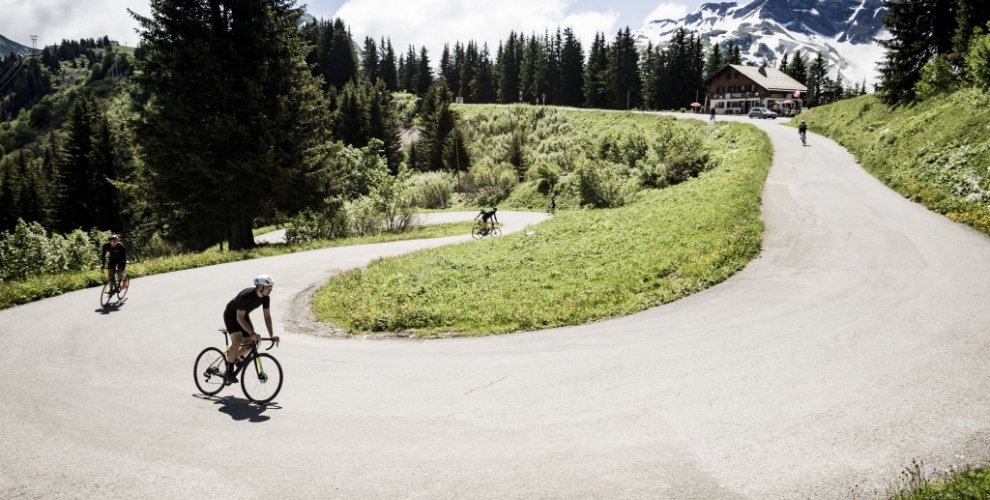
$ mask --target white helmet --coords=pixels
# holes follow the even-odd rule
[[[255,286],[261,286],[270,287],[274,286],[274,282],[273,278],[269,275],[257,275],[253,280]]]

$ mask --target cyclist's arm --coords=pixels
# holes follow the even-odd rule
[[[269,308],[263,308],[264,317],[266,326],[269,334],[269,338],[274,338],[273,331],[273,324]]]
[[[108,250],[104,245],[102,248],[101,246],[100,257],[100,268],[104,267],[105,263],[106,254]]]

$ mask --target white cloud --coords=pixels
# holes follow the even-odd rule
[[[644,20],[644,24],[648,24],[650,21],[664,19],[679,20],[688,15],[689,11],[688,7],[682,4],[676,3],[669,3],[665,2],[658,5]]]
[[[546,31],[555,32],[557,27],[571,27],[587,49],[598,31],[613,34],[619,14],[610,9],[603,11],[573,11],[570,0],[506,0],[485,3],[468,0],[349,0],[334,13],[313,13],[319,17],[341,17],[351,30],[359,45],[366,35],[378,39],[383,37],[390,38],[397,52],[404,52],[409,45],[427,46],[432,63],[437,64],[444,43],[475,41],[482,43],[487,42],[493,59],[500,41],[506,39],[510,31],[542,34]]]
[[[137,23],[127,12],[128,8],[146,16],[150,11],[147,0],[105,0],[81,2],[77,0],[0,0],[0,34],[19,43],[31,46],[31,35],[38,35],[37,47],[56,44],[65,39],[95,38],[105,36],[129,45],[136,45],[138,38],[134,30],[138,27]]]

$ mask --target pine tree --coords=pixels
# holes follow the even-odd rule
[[[543,65],[546,97],[545,104],[560,104],[561,81],[560,74],[562,50],[562,35],[559,27],[554,36],[552,37],[548,34],[545,35],[544,42],[546,49],[544,52],[544,63]]]
[[[651,41],[650,41],[640,60],[640,73],[643,84],[643,104],[645,109],[657,109],[655,96],[656,80],[654,72],[657,68],[655,66],[656,52]]]
[[[438,77],[446,80],[449,86],[453,80],[455,68],[453,57],[450,50],[449,44],[445,43],[442,51],[438,69],[439,72]]]
[[[588,58],[587,64],[585,68],[584,86],[584,93],[586,101],[585,106],[593,108],[604,108],[608,106],[607,79],[609,59],[608,52],[605,43],[605,37],[603,33],[596,33]]]
[[[478,101],[473,91],[473,87],[478,74],[479,56],[477,46],[474,41],[469,41],[464,51],[463,62],[460,71],[459,80],[461,83],[461,90],[458,96],[463,97],[464,102],[474,103]]]
[[[715,43],[706,61],[705,68],[705,76],[707,77],[712,75],[717,71],[723,67],[723,60],[721,50],[718,43]]]
[[[67,118],[67,134],[58,157],[57,166],[60,188],[60,197],[57,201],[59,229],[64,233],[79,228],[88,228],[101,225],[88,216],[94,213],[97,201],[96,174],[92,164],[93,158],[93,138],[95,131],[96,102],[92,95],[85,94],[75,100]]]
[[[421,48],[419,57],[417,63],[416,80],[417,95],[423,96],[433,83],[433,76],[427,49],[425,46]]]
[[[484,44],[479,59],[477,76],[470,87],[476,101],[480,103],[493,103],[497,102],[497,88],[493,65],[489,53],[488,44]]]
[[[380,45],[384,54],[380,62],[381,66],[379,72],[387,90],[390,91],[395,91],[399,89],[395,54],[390,40],[386,42],[383,38]]]
[[[608,53],[607,76],[607,90],[610,106],[615,109],[628,109],[637,108],[641,106],[642,84],[639,73],[639,56],[630,30],[627,26],[624,31],[619,32]]]
[[[499,102],[505,104],[517,102],[520,98],[519,92],[520,88],[519,84],[520,60],[516,57],[518,40],[515,32],[510,32],[509,38],[499,52],[499,56],[496,62],[499,76]]]
[[[366,37],[364,43],[364,47],[362,63],[362,68],[365,78],[372,82],[376,82],[380,77],[380,61],[378,51],[378,47],[374,39],[370,37]]]
[[[915,99],[914,87],[920,78],[922,69],[934,56],[941,54],[951,54],[957,26],[957,12],[958,0],[884,0],[884,6],[888,9],[883,23],[891,35],[890,39],[879,41],[881,45],[887,49],[884,60],[880,63],[879,67],[883,101],[892,104],[903,103]]]
[[[449,135],[456,125],[456,116],[450,108],[453,97],[445,80],[441,79],[429,88],[421,104],[421,133],[420,138],[412,147],[416,155],[411,155],[409,163],[411,168],[421,170],[435,170],[443,168],[444,164],[443,153],[444,147]]]
[[[957,0],[956,30],[953,39],[953,52],[952,61],[960,68],[965,65],[965,56],[969,50],[971,37],[990,22],[990,7],[985,0]]]
[[[806,84],[807,80],[807,71],[808,73],[807,65],[800,51],[796,51],[787,68],[784,72],[802,84]]]
[[[252,223],[256,217],[277,210],[290,214],[315,204],[339,188],[334,184],[319,182],[323,159],[313,155],[329,138],[323,95],[306,62],[306,46],[296,22],[301,13],[290,0],[246,0],[229,4],[203,0],[151,0],[151,17],[135,16],[140,25],[146,55],[134,77],[139,91],[148,96],[148,104],[142,109],[135,136],[139,142],[158,216],[176,239],[193,248],[204,248],[226,239],[231,250],[254,246]],[[354,61],[348,32],[333,35],[349,42],[337,48],[349,49],[340,59]],[[328,75],[350,80],[357,68],[351,63],[349,75]],[[338,19],[333,31],[344,26]]]
[[[823,96],[824,90],[829,84],[827,76],[828,72],[828,63],[822,52],[818,52],[816,57],[808,71],[807,85],[808,89],[807,100],[807,104],[811,106],[816,106],[823,103]]]
[[[584,86],[584,52],[580,42],[576,37],[571,28],[565,28],[563,45],[561,49],[560,78],[560,104],[567,106],[581,106],[584,102],[583,90]]]

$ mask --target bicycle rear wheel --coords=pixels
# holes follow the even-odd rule
[[[202,393],[209,396],[213,396],[221,391],[225,384],[224,377],[227,367],[225,356],[218,348],[212,347],[205,349],[198,355],[194,364],[194,380],[197,387]]]
[[[101,290],[101,294],[100,303],[102,307],[107,307],[111,301],[113,296],[110,292],[112,284],[110,282],[106,282]]]
[[[471,234],[474,239],[480,239],[484,237],[484,234],[480,226],[474,226],[472,229]]]
[[[118,300],[123,300],[127,294],[129,289],[129,281],[125,273],[118,283],[118,290],[117,294]],[[127,286],[125,287],[124,285],[126,280]]]
[[[279,392],[282,385],[283,377],[282,369],[278,361],[272,356],[266,353],[260,353],[250,360],[243,368],[241,372],[241,386],[246,397],[253,402],[260,404],[264,404],[273,400]]]

